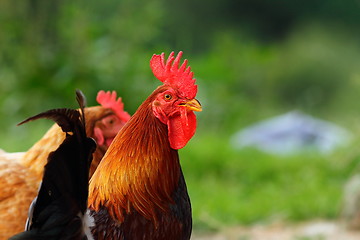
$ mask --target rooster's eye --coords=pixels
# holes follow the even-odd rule
[[[171,100],[172,98],[173,97],[169,94],[165,94],[164,97],[165,100]]]

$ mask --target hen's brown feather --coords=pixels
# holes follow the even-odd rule
[[[16,233],[24,230],[29,205],[37,194],[38,180],[34,174],[25,167],[20,164],[9,159],[2,158],[0,162],[0,235],[0,239],[6,239]]]

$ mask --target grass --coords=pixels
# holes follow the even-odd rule
[[[298,221],[315,218],[337,218],[341,207],[343,186],[357,163],[357,158],[351,158],[345,161],[341,160],[346,153],[338,153],[331,156],[324,156],[313,153],[282,157],[271,155],[252,149],[246,149],[239,151],[232,149],[226,136],[217,136],[210,134],[198,135],[180,152],[182,164],[192,202],[195,228],[201,229],[218,228],[222,226],[237,224],[251,224],[261,222],[270,222],[275,220]]]

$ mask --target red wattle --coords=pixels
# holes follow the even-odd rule
[[[192,137],[194,135],[196,128],[196,116],[191,110],[190,112],[182,113],[181,115],[177,115],[170,118],[169,119],[167,124],[168,126],[168,132],[170,144],[171,148],[175,149],[179,149],[183,148]]]
[[[103,145],[105,140],[101,129],[97,127],[95,127],[94,130],[94,135],[95,141],[96,141],[98,145]]]

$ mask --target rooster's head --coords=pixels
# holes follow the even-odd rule
[[[197,91],[197,86],[193,77],[190,67],[187,67],[187,60],[185,60],[179,68],[179,63],[183,52],[179,52],[175,59],[174,55],[173,51],[165,62],[164,53],[160,55],[153,55],[150,65],[156,78],[165,83],[156,90],[155,98],[152,102],[153,113],[160,121],[168,126],[168,133],[170,144],[173,149],[179,149],[185,146],[194,134],[196,129],[196,117],[193,111],[201,111],[202,109],[201,105],[197,99],[195,99]]]

